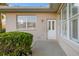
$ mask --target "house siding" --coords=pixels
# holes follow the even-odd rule
[[[57,18],[57,14],[55,13],[6,13],[6,30],[7,32],[14,31],[20,31],[32,33],[34,36],[35,37],[32,39],[36,40],[40,40],[38,39],[45,40],[47,39],[47,20],[51,20],[49,19],[54,20],[58,19]],[[35,30],[31,30],[23,29],[25,30],[20,30],[16,28],[16,24],[17,16],[23,16],[21,15],[26,16],[37,16],[37,18],[36,29]],[[43,23],[42,21],[43,19]]]

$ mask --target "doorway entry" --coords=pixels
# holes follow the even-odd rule
[[[56,20],[48,20],[47,23],[47,27],[48,29],[47,28],[48,34],[48,39],[56,39]]]

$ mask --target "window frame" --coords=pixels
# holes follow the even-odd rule
[[[66,39],[67,35],[67,4],[63,5],[63,6],[61,10],[61,35],[65,37]],[[64,7],[66,10],[66,19],[63,20],[63,11]],[[62,24],[65,24],[66,22],[66,31],[63,29],[63,25],[64,27],[65,25]],[[66,33],[66,34],[65,35],[65,33]]]
[[[79,6],[77,7],[78,9],[78,13],[74,14],[76,15],[71,16],[71,12],[69,11],[73,11],[72,10],[70,6],[71,3],[67,3],[67,19],[65,20],[62,19],[62,14],[63,16],[62,11],[64,6],[63,5],[61,10],[60,11],[60,15],[61,19],[60,22],[61,20],[60,24],[61,28],[60,31],[61,37],[67,40],[73,41],[74,42],[79,43]],[[70,30],[73,30],[74,26],[71,27],[72,20],[76,20],[74,19],[78,19],[77,23],[78,22],[77,26],[78,24],[77,29],[78,34],[77,32],[78,38],[77,40],[72,34],[74,33]],[[63,31],[62,26],[63,28],[63,22],[64,24],[67,20],[67,26],[66,24],[67,28],[67,35],[63,35]],[[75,24],[75,26],[76,26],[76,25]]]
[[[71,26],[71,29],[68,29],[72,31],[70,33],[71,37],[70,35],[70,39],[74,41],[79,43],[79,5],[77,8],[78,9],[78,13],[77,13],[73,15],[72,14],[72,6],[73,5],[69,4],[71,7],[70,6],[70,10],[69,14],[70,12],[69,16],[70,14],[69,21],[70,25],[68,26]],[[74,19],[78,19],[78,30],[77,28],[78,32],[78,39],[75,39],[72,35],[73,35],[72,28],[72,20]],[[71,23],[70,24],[70,22],[71,22]]]
[[[73,28],[72,30],[73,26],[72,27],[73,23],[71,22],[75,19],[78,19],[78,23],[79,24],[79,19],[78,17],[79,17],[79,16],[72,18],[70,21],[71,23],[69,24],[72,24],[68,26],[72,26],[71,27],[70,31],[71,29],[70,35],[71,33],[70,39],[74,41],[79,42],[79,31],[79,25],[76,27],[78,28],[78,30],[77,28],[78,32],[77,30],[78,34],[78,39],[75,39],[73,36],[73,31],[72,33]]]
[[[66,5],[63,5],[61,12],[62,12],[62,16],[61,19],[62,17],[62,22],[67,21],[67,16],[64,20],[63,17],[63,11],[65,8],[66,12],[66,17],[67,15],[67,3],[64,4]]]
[[[70,5],[69,9],[70,7],[70,11],[69,14],[70,12],[69,16],[70,15],[69,19],[78,15],[79,15],[79,7],[76,9],[78,9],[78,13],[77,13],[73,15],[72,14],[72,5],[71,4],[73,3],[68,4]]]
[[[16,26],[17,30],[36,30],[37,24],[37,16],[33,15],[17,15],[16,18]],[[27,28],[27,23],[28,21],[26,19],[26,27],[24,28],[18,28],[18,16],[22,16],[20,17],[27,16],[25,17],[30,16],[28,17],[32,16],[35,17],[35,28]]]

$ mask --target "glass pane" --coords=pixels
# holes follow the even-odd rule
[[[72,10],[72,15],[74,15],[78,13],[78,8],[77,7],[73,7]]]
[[[71,16],[71,2],[69,5],[69,19]]]
[[[78,39],[78,20],[76,19],[74,20],[72,20],[72,37],[76,39]]]
[[[67,35],[67,22],[63,22],[62,25],[62,30],[64,35]]]
[[[26,28],[26,20],[21,16],[19,16],[17,22],[17,28]]]
[[[49,30],[51,30],[51,22],[50,20],[48,26],[49,24]]]
[[[52,21],[52,30],[54,30],[54,21]]]
[[[27,28],[35,28],[35,22],[27,22]]]
[[[62,20],[66,20],[67,18],[67,5],[65,4],[62,10]]]
[[[78,13],[79,4],[75,3],[73,3],[72,6],[72,15],[74,15]]]
[[[36,16],[28,16],[27,21],[27,28],[35,28],[36,26]]]

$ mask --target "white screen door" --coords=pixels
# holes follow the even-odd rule
[[[56,39],[56,20],[48,20],[47,22],[48,34],[48,39]]]

